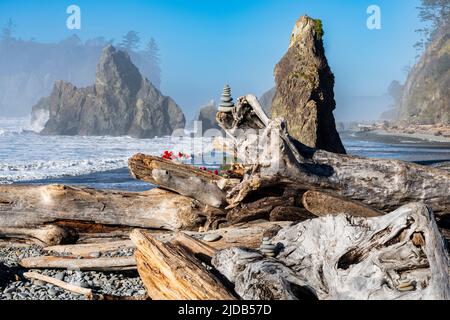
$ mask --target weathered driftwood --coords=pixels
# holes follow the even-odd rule
[[[114,241],[102,243],[91,243],[83,244],[65,245],[61,245],[45,247],[43,251],[67,255],[87,257],[93,254],[100,253],[104,253],[121,250],[123,249],[134,248],[134,245],[131,240],[117,240],[119,241]]]
[[[98,190],[80,187],[72,187],[60,185],[38,186],[16,186],[0,186],[0,227],[26,227],[56,222],[63,220],[69,220],[77,222],[88,222],[93,225],[97,224],[115,226],[125,226],[174,230],[179,229],[195,229],[204,224],[209,211],[206,206],[190,198],[166,191],[158,189],[142,192],[128,192],[105,190]]]
[[[193,198],[204,203],[217,207],[217,211],[208,219],[212,229],[216,229],[220,223],[228,225],[261,219],[276,221],[302,221],[313,216],[303,209],[301,203],[301,193],[294,189],[284,190],[274,188],[260,191],[256,199],[240,205],[228,211],[221,210],[218,208],[227,206],[225,200],[227,192],[240,182],[239,180],[220,177],[187,165],[177,163],[156,157],[138,154],[129,159],[129,166],[131,171],[136,178],[159,185],[163,187]]]
[[[248,95],[238,99],[236,105],[231,112],[218,112],[217,120],[227,134],[227,139],[222,141],[228,148],[236,151],[247,170],[242,181],[227,192],[226,199],[230,208],[237,206],[247,198],[265,188],[301,189],[306,190],[329,190],[345,198],[362,202],[379,210],[387,212],[412,201],[426,202],[438,216],[450,213],[450,173],[442,170],[396,160],[376,159],[337,154],[309,148],[289,136],[284,119],[269,119],[254,96]]]
[[[71,243],[74,243],[78,238],[78,234],[74,230],[54,225],[48,225],[32,228],[22,228],[4,227],[0,227],[0,238],[19,239],[23,239],[40,245],[47,246]]]
[[[148,296],[119,296],[104,294],[95,294],[91,288],[85,288],[71,284],[61,280],[51,277],[35,272],[26,272],[22,274],[26,279],[33,280],[39,280],[53,285],[59,287],[63,289],[77,294],[84,295],[87,299],[92,300],[115,300],[113,301],[122,300],[146,300]]]
[[[213,259],[213,265],[234,284],[236,292],[244,299],[260,299],[277,298],[302,299],[311,292],[320,299],[450,299],[449,264],[449,256],[445,249],[443,239],[438,230],[432,211],[422,203],[413,203],[402,207],[391,213],[380,217],[367,218],[344,215],[323,217],[306,221],[280,230],[269,242],[276,246],[275,258],[263,257],[259,252],[235,248],[219,251]]]
[[[90,299],[92,299],[93,294],[92,290],[93,289],[80,287],[63,281],[55,278],[51,277],[35,272],[26,272],[22,275],[26,278],[30,280],[39,280],[54,285],[63,289],[77,294],[84,295]]]
[[[205,232],[184,231],[182,232],[156,232],[151,235],[160,241],[174,243],[195,254],[201,254],[211,257],[216,250],[238,246],[242,246],[250,248],[258,248],[264,235],[271,234],[272,230],[278,230],[285,226],[291,225],[291,222],[279,222],[253,221],[249,223],[241,223],[233,226]],[[91,257],[92,254],[109,252],[127,248],[136,248],[132,241],[128,239],[115,241],[65,245],[52,246],[43,248],[45,252],[80,257]],[[208,235],[216,235],[220,236],[218,240],[213,242],[205,242],[201,240]],[[42,257],[36,258],[41,261]],[[80,259],[83,260],[92,260],[90,259]]]
[[[204,233],[199,233],[188,231],[186,231],[186,234],[201,240],[208,234],[219,235],[220,239],[213,242],[208,242],[208,245],[216,249],[222,249],[234,247],[258,248],[260,245],[263,237],[268,234],[272,234],[275,229],[277,231],[282,228],[293,224],[292,222],[286,221],[273,222],[261,221],[254,221],[250,222],[237,224],[229,227],[209,231]]]
[[[383,212],[372,208],[362,203],[345,199],[339,196],[323,192],[315,191],[310,190],[304,193],[302,199],[303,207],[316,216],[335,215],[345,213],[353,216],[366,217],[374,217],[383,215]]]
[[[193,237],[183,232],[178,232],[170,242],[173,244],[182,248],[203,262],[210,263],[213,256],[217,253],[217,249],[204,242]]]
[[[222,206],[225,202],[224,192],[219,187],[223,178],[217,175],[212,174],[189,165],[178,163],[158,157],[141,154],[137,154],[129,159],[129,166],[131,173],[135,178],[158,185],[164,188],[195,199],[213,207],[218,208]]]
[[[317,299],[314,291],[301,277],[297,276],[293,270],[276,259],[266,257],[258,251],[242,248],[235,247],[218,252],[213,258],[212,263],[218,270],[224,276],[234,285],[234,289],[241,298],[247,300],[298,300],[296,299],[308,300]]]
[[[301,193],[295,190],[287,190],[272,188],[258,190],[258,197],[247,202],[243,202],[228,211],[226,218],[228,225],[232,225],[237,223],[263,219],[273,221],[303,221],[315,217],[311,213],[304,209],[301,204]]]
[[[113,257],[103,258],[81,259],[70,257],[42,256],[35,257],[31,257],[20,260],[19,265],[28,269],[63,269],[87,271],[115,271],[136,270],[136,262],[134,256],[126,257]]]
[[[136,254],[136,259],[140,276],[147,290],[149,297],[155,300],[210,300],[231,300],[235,299],[232,293],[210,272],[195,258],[182,248],[169,243],[164,243],[157,240],[149,234],[141,230],[136,230],[131,233],[131,238],[137,247]]]

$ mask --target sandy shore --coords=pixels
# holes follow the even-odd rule
[[[395,131],[391,131],[379,129],[371,131],[371,132],[376,135],[385,136],[398,137],[410,139],[421,140],[429,141],[433,142],[450,143],[450,137],[444,136],[439,136],[434,134],[428,133],[419,132],[409,133]]]

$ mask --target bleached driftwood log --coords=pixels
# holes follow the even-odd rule
[[[35,272],[26,272],[22,275],[27,279],[32,280],[39,280],[59,287],[65,290],[78,294],[87,296],[88,299],[91,299],[93,295],[92,289],[80,287],[63,281],[55,278],[51,277]]]
[[[81,259],[74,257],[41,256],[40,256],[21,259],[19,263],[23,268],[32,269],[67,269],[72,270],[105,271],[115,271],[136,270],[136,262],[134,256],[126,257],[113,257],[103,258]]]
[[[151,235],[141,230],[134,230],[130,237],[136,246],[137,249],[135,254],[140,276],[147,290],[149,297],[155,300],[233,300],[236,299],[231,292],[210,272],[195,258],[185,250],[178,246],[168,243],[164,243],[157,240]]]
[[[141,154],[137,154],[129,159],[129,166],[131,173],[135,178],[158,185],[164,188],[195,199],[213,207],[218,208],[222,206],[225,202],[224,193],[219,186],[225,180],[221,177],[199,169],[189,165],[179,163],[153,156]]]
[[[173,230],[182,229],[196,229],[204,224],[210,211],[208,207],[190,198],[159,189],[142,192],[128,192],[105,190],[98,190],[81,187],[74,187],[59,185],[37,186],[0,186],[0,227],[27,227],[68,220],[80,222],[88,222],[93,225],[98,224],[116,226],[125,226]]]
[[[269,119],[254,96],[248,95],[238,99],[236,105],[231,112],[218,112],[216,117],[219,124],[227,134],[227,139],[222,142],[229,149],[235,150],[247,169],[244,179],[227,193],[226,198],[230,208],[237,206],[246,198],[264,188],[275,188],[313,190],[327,190],[349,199],[362,202],[379,210],[387,212],[412,201],[421,201],[431,206],[436,215],[450,214],[450,173],[439,169],[408,163],[396,160],[376,159],[337,154],[309,148],[289,136],[285,121],[281,119]]]
[[[102,243],[72,244],[74,245],[63,245],[49,246],[44,248],[44,251],[49,252],[54,252],[60,254],[87,257],[93,254],[98,253],[104,253],[121,250],[123,249],[134,248],[134,246],[131,240],[120,240],[118,241],[114,241]]]
[[[366,217],[374,217],[383,215],[383,212],[372,208],[359,202],[348,200],[333,194],[311,190],[304,193],[302,197],[302,202],[306,210],[307,210],[316,216],[335,215],[346,213],[353,216]]]
[[[74,243],[78,238],[78,234],[72,229],[54,225],[47,225],[43,226],[39,226],[34,228],[20,228],[4,227],[0,227],[0,238],[15,239],[22,239],[34,243],[45,246],[59,245],[61,244]]]
[[[283,190],[270,189],[260,190],[257,198],[238,207],[225,210],[227,192],[240,183],[239,179],[221,177],[193,167],[193,166],[177,163],[157,157],[140,154],[135,154],[129,161],[129,168],[135,178],[156,184],[183,195],[188,196],[208,205],[211,212],[207,222],[213,230],[221,223],[228,225],[232,225],[237,223],[262,219],[273,221],[302,221],[313,216],[309,212],[303,209],[301,203],[301,193],[295,189]],[[240,176],[239,174],[231,171],[233,176]]]
[[[219,235],[221,238],[213,242],[208,242],[208,245],[216,249],[223,249],[233,247],[257,248],[260,246],[261,240],[264,236],[273,234],[282,228],[293,224],[292,222],[286,221],[273,222],[261,221],[251,221],[253,222],[241,223],[228,227],[210,231],[203,233],[199,233],[188,231],[184,231],[189,235],[201,240],[208,235]]]
[[[384,216],[371,218],[353,217],[348,215],[328,216],[310,220],[282,229],[269,242],[276,246],[276,258],[267,258],[258,252],[235,248],[219,251],[212,260],[213,265],[234,284],[236,292],[244,299],[260,299],[277,298],[302,299],[311,292],[320,299],[450,299],[449,264],[449,256],[445,249],[443,239],[437,228],[432,211],[425,204],[413,203],[402,207],[391,213]]]

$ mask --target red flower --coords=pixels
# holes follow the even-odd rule
[[[173,153],[166,150],[166,151],[163,152],[162,158],[165,159],[169,159],[169,160],[173,158]]]
[[[214,171],[215,176],[216,175],[220,174],[219,173],[217,169],[215,170]]]
[[[183,155],[180,151],[178,154],[178,158],[182,158],[183,156]]]

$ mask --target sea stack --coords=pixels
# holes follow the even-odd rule
[[[220,99],[221,100],[221,104],[220,102],[218,109],[220,112],[229,112],[233,109],[234,105],[233,100],[231,94],[231,89],[229,85],[226,85],[223,90],[223,92]]]
[[[337,132],[333,112],[336,104],[334,98],[334,76],[328,64],[326,57],[322,39],[323,35],[322,22],[303,15],[296,23],[292,32],[288,51],[275,67],[275,80],[276,84],[275,93],[272,103],[272,118],[283,117],[287,121],[289,133],[302,143],[310,147],[337,153],[345,153],[345,149]]]
[[[41,100],[33,109],[32,114],[48,110],[49,118],[41,133],[48,135],[100,135],[119,136],[126,135],[139,138],[151,138],[157,136],[171,135],[176,128],[185,128],[185,117],[178,105],[169,97],[165,96],[147,79],[143,77],[126,52],[117,50],[112,46],[108,46],[103,51],[97,69],[95,84],[85,88],[78,88],[70,83],[62,81],[57,81],[50,96]]]

